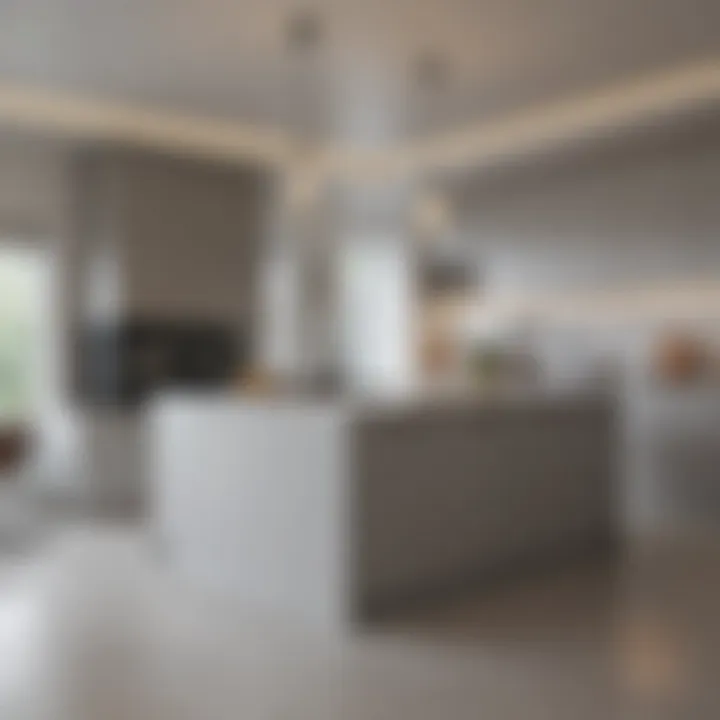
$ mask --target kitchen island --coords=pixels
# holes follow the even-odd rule
[[[614,411],[611,397],[600,394],[549,394],[540,392],[453,401],[389,401],[380,403],[262,400],[228,396],[169,395],[158,400],[151,411],[154,499],[153,523],[174,569],[198,583],[232,592],[239,602],[308,621],[328,629],[340,629],[421,598],[449,594],[460,588],[531,564],[551,562],[608,547],[614,539]]]

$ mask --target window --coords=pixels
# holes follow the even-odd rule
[[[34,248],[26,248],[0,244],[0,424],[14,424],[28,421],[33,415],[37,399],[39,370],[42,359],[42,350],[41,346],[44,303],[44,294],[46,290],[46,264],[44,254]]]

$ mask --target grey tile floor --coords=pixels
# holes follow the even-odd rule
[[[632,552],[618,567],[586,567],[550,576],[528,578],[440,607],[423,610],[353,637],[329,638],[243,608],[225,598],[212,598],[180,585],[155,561],[141,531],[118,525],[85,524],[62,528],[23,553],[8,553],[0,563],[0,720],[443,720],[685,719],[720,718],[720,637],[717,613],[720,603],[720,549],[710,544],[663,543]]]

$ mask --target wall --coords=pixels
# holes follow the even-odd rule
[[[347,238],[344,244],[341,264],[342,310],[342,351],[345,374],[349,389],[360,392],[383,393],[396,393],[411,387],[413,378],[412,368],[413,290],[407,248],[402,236],[390,234],[383,236],[380,232],[363,236]]]
[[[76,162],[75,182],[80,194],[80,232],[87,247],[86,256],[97,254],[107,257],[109,247],[118,265],[122,289],[117,305],[119,315],[171,319],[193,318],[229,322],[243,335],[254,323],[257,260],[264,219],[267,175],[258,169],[223,166],[154,153],[126,150],[94,150],[80,154]]]
[[[69,400],[67,382],[70,348],[70,331],[74,309],[75,251],[71,229],[71,214],[69,162],[71,149],[65,145],[36,137],[21,137],[4,132],[0,137],[0,242],[32,246],[47,254],[50,298],[46,322],[46,356],[43,360],[44,374],[43,381],[44,393],[35,430],[38,438],[35,476],[43,488],[54,490],[77,486],[79,473],[81,421]]]
[[[484,308],[497,315],[523,313],[534,317],[534,343],[559,375],[583,374],[579,366],[604,357],[618,363],[623,372],[628,428],[628,456],[621,459],[627,478],[625,503],[630,526],[658,523],[660,506],[667,507],[659,479],[653,427],[668,424],[646,409],[668,407],[668,401],[648,401],[656,391],[647,375],[648,352],[656,332],[665,326],[697,327],[720,343],[720,146],[720,124],[710,118],[702,130],[676,132],[650,139],[637,136],[619,145],[598,148],[556,161],[539,160],[482,178],[477,177],[455,186],[453,195],[458,214],[458,235],[477,259],[485,279]],[[720,494],[706,484],[700,496],[713,497],[720,516]],[[691,455],[684,480],[689,485],[693,459]]]
[[[262,229],[265,175],[257,169],[202,165],[176,159],[133,155],[123,169],[126,175],[126,199],[128,214],[124,248],[127,265],[127,311],[132,315],[155,314],[162,316],[212,318],[236,325],[241,333],[251,329],[255,313],[257,259]]]
[[[257,167],[237,167],[136,150],[101,148],[83,151],[75,158],[73,179],[77,196],[77,219],[84,290],[80,296],[79,317],[101,317],[119,322],[128,319],[220,322],[237,331],[238,340],[252,352],[257,309],[259,252],[265,233],[266,193],[271,178]],[[141,411],[108,408],[90,410],[92,421],[87,425],[88,475],[91,479],[91,502],[100,510],[134,510],[143,505],[146,488],[144,469],[146,455]]]
[[[36,139],[22,139],[9,135],[0,135],[0,230],[3,234],[31,240],[53,238],[57,240],[64,237],[68,218],[68,199],[67,172],[68,150],[55,143]]]
[[[263,206],[264,181],[257,169],[227,168],[145,153],[99,149],[87,151],[43,138],[0,135],[0,235],[9,242],[30,244],[47,249],[52,263],[53,316],[48,324],[53,336],[53,392],[42,412],[37,429],[41,437],[38,475],[46,487],[92,493],[98,475],[105,473],[120,495],[139,492],[137,465],[123,467],[122,458],[141,451],[137,419],[84,410],[75,406],[70,384],[73,336],[90,311],[108,316],[123,312],[178,317],[207,317],[229,321],[245,334],[255,321],[255,254],[266,210]]]
[[[515,168],[492,181],[476,179],[456,188],[455,198],[461,215],[461,235],[476,248],[490,292],[520,290],[570,288],[588,289],[643,281],[704,276],[715,277],[720,257],[720,205],[717,200],[720,185],[720,124],[716,131],[649,144],[635,149],[631,143],[554,163],[540,161],[525,168]]]
[[[413,378],[411,350],[413,274],[406,218],[411,190],[403,184],[392,183],[373,187],[336,182],[320,187],[299,182],[290,174],[276,199],[274,242],[264,258],[263,364],[282,377],[298,382],[299,386],[339,387],[352,392],[396,392],[405,390]]]
[[[413,343],[415,326],[416,258],[410,227],[415,187],[409,182],[386,181],[373,186],[349,183],[338,188],[335,199],[339,221],[335,241],[338,247],[338,305],[340,312],[339,353],[348,390],[362,394],[403,394],[412,389],[416,381]]]

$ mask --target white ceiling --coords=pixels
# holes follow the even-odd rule
[[[0,80],[77,92],[102,99],[129,101],[173,111],[289,129],[328,138],[361,142],[387,141],[493,119],[501,115],[708,58],[720,58],[720,2],[713,0],[314,0],[2,0],[0,7]],[[327,38],[316,56],[300,60],[285,49],[283,25],[289,9],[309,6],[323,10]],[[422,91],[412,81],[412,60],[424,49],[446,56],[453,70],[448,87],[434,92]]]

